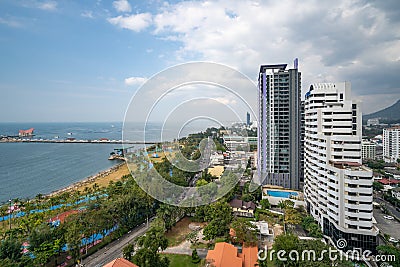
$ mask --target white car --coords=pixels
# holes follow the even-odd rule
[[[389,242],[398,243],[399,241],[399,240],[392,237],[390,237],[389,240]]]
[[[392,220],[395,218],[393,216],[385,215],[382,217],[388,220]]]

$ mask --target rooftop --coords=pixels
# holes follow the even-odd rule
[[[256,266],[258,258],[258,248],[254,246],[248,246],[244,245],[241,253],[238,254],[236,247],[232,245],[225,242],[216,243],[214,250],[209,250],[206,258],[207,262],[213,264],[210,266],[221,267],[252,267]]]
[[[256,207],[255,203],[251,202],[252,201],[246,202],[242,200],[236,199],[234,199],[229,203],[232,208],[238,208],[253,209],[253,211]]]
[[[123,258],[118,258],[110,262],[103,266],[104,267],[140,267],[135,264]]]
[[[206,260],[211,263],[216,267],[242,267],[242,260],[241,258],[237,256],[237,248],[230,244],[223,242],[219,243],[216,243],[214,250],[209,250],[206,257]]]
[[[274,69],[285,70],[287,66],[287,64],[273,64],[271,65],[261,65],[260,68],[260,73],[266,72],[264,71],[267,69]]]
[[[378,182],[384,185],[399,184],[400,184],[400,180],[392,179],[383,178],[383,179],[378,180]]]

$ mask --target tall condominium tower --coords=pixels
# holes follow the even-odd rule
[[[387,162],[397,162],[398,159],[400,159],[400,126],[396,126],[391,128],[385,129],[383,131],[383,157],[386,163]]]
[[[350,83],[345,82],[341,83],[324,83],[311,85],[305,97],[305,176],[304,191],[307,207],[310,213],[322,227],[324,234],[330,237],[335,244],[341,239],[345,239],[348,245],[343,250],[354,249],[368,250],[375,252],[376,248],[378,231],[373,224],[373,206],[372,171],[362,165],[362,136],[361,113],[358,104],[350,99]]]
[[[258,147],[257,164],[259,181],[263,184],[279,185],[286,188],[299,189],[303,171],[302,156],[301,152],[303,143],[302,137],[301,92],[301,73],[298,71],[296,58],[294,69],[286,69],[287,64],[269,65],[262,65],[259,72],[258,83],[259,124],[258,125]]]
[[[250,126],[251,122],[251,119],[250,114],[248,111],[246,114],[246,126]]]

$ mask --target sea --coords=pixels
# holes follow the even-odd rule
[[[109,154],[117,148],[122,148],[119,144],[68,143],[0,143],[0,203],[4,203],[11,199],[19,198],[23,199],[32,198],[39,194],[47,194],[70,185],[102,171],[110,168],[120,162],[108,160]],[[35,139],[59,139],[74,138],[78,140],[97,140],[104,138],[111,140],[122,140],[122,122],[86,123],[0,123],[0,136],[17,136],[20,129],[34,128]],[[159,141],[162,124],[156,123],[147,128],[146,141]],[[130,126],[130,133],[138,132],[138,138],[141,137],[140,133],[143,129],[143,123],[138,123]],[[187,128],[186,134],[205,129],[197,128]],[[135,140],[134,133],[129,140]]]

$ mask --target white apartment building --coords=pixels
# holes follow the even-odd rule
[[[375,159],[376,157],[376,144],[370,141],[363,140],[362,143],[362,159]]]
[[[397,162],[397,161],[400,157],[400,126],[394,126],[396,127],[388,128],[383,130],[383,157],[384,161],[389,163],[393,162]]]
[[[347,247],[343,250],[356,249],[376,251],[377,237],[378,232],[373,223],[372,171],[362,165],[361,149],[362,133],[361,114],[358,103],[351,100],[350,83],[344,82],[340,83],[323,83],[311,85],[305,97],[305,180],[304,189],[305,199],[309,212],[321,226],[324,234],[330,237],[335,244],[340,239],[347,240]]]

